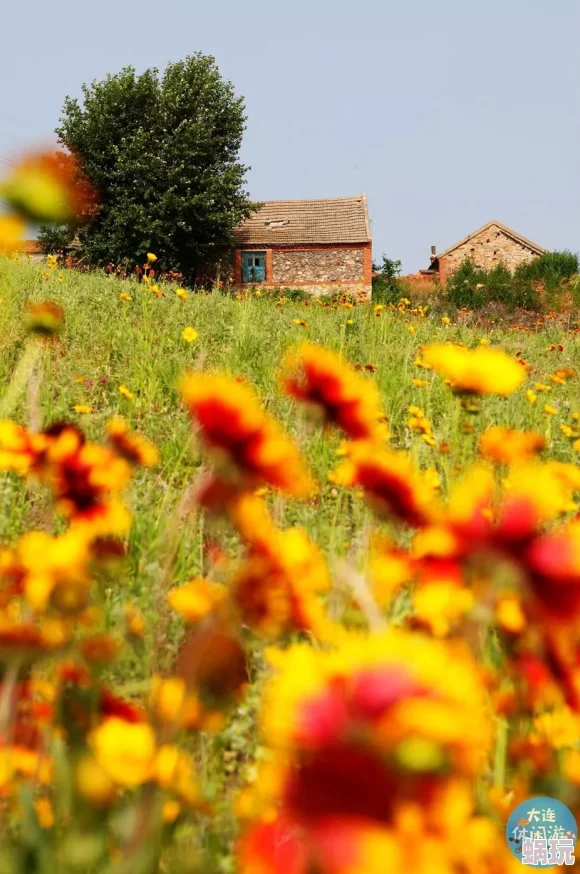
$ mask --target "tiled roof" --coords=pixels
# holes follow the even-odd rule
[[[233,231],[235,240],[237,246],[267,246],[301,244],[363,243],[371,241],[366,195],[360,195],[355,197],[315,200],[268,201],[244,223]]]
[[[26,254],[34,254],[41,253],[42,250],[37,240],[24,240],[21,245],[19,249],[20,252]]]
[[[539,255],[544,254],[546,250],[541,247],[537,244],[532,242],[498,221],[492,220],[464,238],[451,246],[442,252],[436,254],[435,258],[438,259],[445,256],[466,243],[475,236],[493,226],[497,226],[505,234],[515,241],[528,248],[535,253]]]

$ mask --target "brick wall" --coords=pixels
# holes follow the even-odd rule
[[[526,263],[536,258],[537,254],[523,244],[517,242],[503,232],[499,227],[494,225],[478,234],[440,260],[440,272],[443,283],[448,275],[456,270],[466,258],[470,258],[477,267],[491,269],[502,261],[512,272],[520,263]]]

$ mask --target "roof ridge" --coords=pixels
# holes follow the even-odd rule
[[[359,201],[367,198],[365,194],[360,194],[356,195],[330,198],[307,198],[287,199],[265,200],[257,200],[252,202],[259,203],[264,205],[268,204],[289,203],[323,203],[339,201]]]
[[[523,244],[540,254],[547,252],[544,248],[524,237],[501,222],[496,219],[492,219],[460,240],[450,246],[440,253],[436,253],[435,258],[438,259],[449,254],[461,246],[468,242],[474,237],[486,230],[491,226],[495,225],[514,240]]]

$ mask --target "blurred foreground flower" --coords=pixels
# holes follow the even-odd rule
[[[58,304],[50,300],[30,303],[27,306],[27,317],[28,327],[31,332],[48,335],[55,333],[61,326],[64,316],[64,311]]]
[[[318,409],[328,423],[337,425],[352,439],[376,439],[384,440],[389,436],[378,390],[373,382],[360,376],[333,351],[306,342],[295,350],[291,351],[285,359],[282,380],[285,391],[293,397]]]
[[[501,350],[479,346],[474,349],[448,344],[437,344],[424,347],[421,360],[441,375],[450,380],[453,391],[457,393],[488,394],[509,395],[519,388],[526,376],[526,371],[520,364]]]
[[[26,226],[22,220],[16,216],[10,215],[0,215],[0,252],[14,252],[19,250],[23,243]]]
[[[472,778],[484,770],[493,734],[485,700],[485,690],[476,667],[462,647],[455,649],[400,631],[381,635],[352,635],[333,652],[323,653],[303,644],[269,655],[277,672],[264,691],[261,724],[268,755],[263,756],[255,781],[239,799],[238,812],[248,824],[239,847],[240,871],[276,874],[282,870],[305,874],[314,867],[324,874],[365,874],[384,870],[385,860],[397,860],[396,870],[432,871],[432,853],[437,853],[438,871],[453,871],[453,848],[457,833],[473,827]]]
[[[47,223],[64,224],[74,222],[94,206],[96,202],[94,190],[83,174],[77,161],[72,155],[62,152],[31,154],[17,163],[0,184],[0,196],[13,211],[27,221],[35,223]]]
[[[313,484],[304,467],[298,451],[277,422],[263,411],[257,397],[249,387],[225,376],[200,373],[183,377],[181,384],[181,394],[191,415],[199,425],[202,439],[212,453],[225,480],[232,480],[243,488],[255,488],[264,482],[296,496],[310,494]]]

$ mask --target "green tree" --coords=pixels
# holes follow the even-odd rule
[[[67,225],[41,225],[37,237],[37,242],[41,250],[45,254],[54,254],[63,253],[73,240],[74,236],[74,231]]]
[[[138,75],[131,66],[83,88],[84,101],[66,97],[60,125],[56,130],[61,143],[76,155],[83,170],[98,192],[99,205],[79,235],[84,253],[91,262],[143,263],[148,251],[158,255],[160,269],[176,269],[191,278],[216,262],[231,243],[231,230],[254,209],[244,188],[246,169],[238,159],[245,123],[243,98],[236,97],[232,85],[221,77],[214,58],[198,53],[181,62],[170,64],[161,76],[155,68]]]

